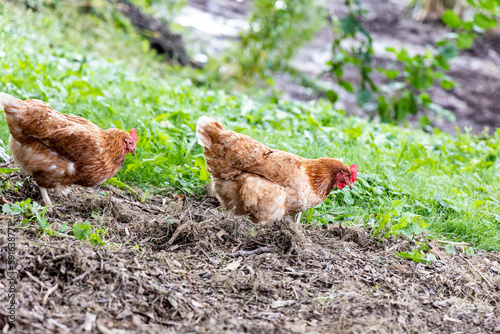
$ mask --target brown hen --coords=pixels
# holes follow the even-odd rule
[[[126,153],[135,154],[137,138],[134,128],[130,133],[119,129],[113,129],[103,130],[96,125],[84,118],[61,113],[53,109],[43,101],[32,99],[22,101],[4,93],[0,93],[0,106],[4,111],[11,135],[9,141],[10,147],[14,160],[23,172],[34,177],[39,187],[46,205],[51,205],[51,201],[45,188],[55,188],[62,191],[74,184],[89,187],[101,184],[116,174],[124,162]]]
[[[230,131],[226,131],[220,123],[210,117],[202,116],[197,123],[196,132],[199,143],[203,146],[207,165],[207,169],[212,176],[213,189],[222,205],[240,215],[249,215],[254,221],[269,222],[280,220],[286,215],[296,214],[318,205],[325,199],[334,187],[342,188],[347,185],[351,187],[357,176],[357,168],[355,164],[349,167],[340,161],[332,158],[308,159],[279,150],[272,149],[247,136]]]

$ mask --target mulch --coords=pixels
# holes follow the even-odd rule
[[[47,215],[54,231],[60,226],[88,220],[92,225],[107,230],[105,247],[97,247],[71,237],[42,234],[39,227],[32,223],[21,224],[21,217],[2,216],[0,224],[0,271],[4,276],[7,268],[7,223],[16,225],[17,309],[15,327],[11,330],[7,323],[7,293],[0,293],[0,326],[6,331],[21,333],[78,333],[86,331],[104,333],[333,333],[398,333],[447,332],[490,333],[500,332],[500,253],[477,253],[468,257],[457,245],[457,255],[448,255],[437,241],[430,242],[431,250],[439,260],[429,265],[397,257],[396,252],[411,250],[416,241],[406,237],[376,240],[366,228],[333,224],[326,226],[298,226],[290,219],[266,226],[255,224],[245,217],[236,217],[220,208],[215,198],[179,195],[167,190],[161,195],[154,195],[144,202],[113,187],[102,187],[94,189],[74,188],[68,197],[52,195],[57,205]],[[17,201],[28,193],[37,201],[39,196],[31,181],[16,174],[12,179],[17,188],[2,191],[2,201]],[[0,280],[0,291],[8,290],[7,280]]]

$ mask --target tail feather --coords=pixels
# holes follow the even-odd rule
[[[216,134],[220,131],[224,129],[220,123],[213,118],[207,116],[203,116],[198,119],[196,130],[196,135],[198,139],[198,143],[207,149],[210,149],[213,143],[213,139]]]
[[[6,112],[7,113],[17,113],[20,109],[24,109],[25,105],[24,101],[18,99],[12,96],[5,93],[0,93],[0,108]]]

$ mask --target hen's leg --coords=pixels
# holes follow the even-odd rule
[[[301,212],[297,214],[297,224],[301,224],[300,223],[302,216],[302,212]]]
[[[50,199],[46,188],[40,187],[39,186],[43,200],[44,201],[46,206],[52,206],[52,203]]]

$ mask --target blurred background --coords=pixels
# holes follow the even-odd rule
[[[247,93],[269,99],[291,99],[305,102],[325,98],[346,113],[431,131],[434,126],[450,133],[456,133],[456,126],[475,132],[491,132],[500,125],[498,108],[500,85],[500,29],[497,24],[500,13],[500,0],[362,0],[254,0],[120,0],[116,1],[96,0],[67,1],[63,0],[25,0],[11,2],[35,11],[75,11],[80,15],[94,15],[113,24],[133,25],[135,29],[165,61],[175,66],[187,67],[177,75],[191,79],[196,85]]]
[[[498,107],[500,87],[500,29],[496,26],[500,8],[500,1],[432,0],[353,1],[349,0],[310,1],[304,0],[218,0],[142,1],[136,0],[136,4],[183,36],[186,49],[192,59],[210,70],[208,81],[228,84],[236,89],[264,88],[272,95],[281,95],[289,99],[308,101],[326,97],[346,112],[365,117],[379,118],[389,122],[407,122],[411,125],[426,128],[433,125],[453,133],[457,125],[462,129],[469,127],[476,133],[487,127],[489,132],[500,125]]]

